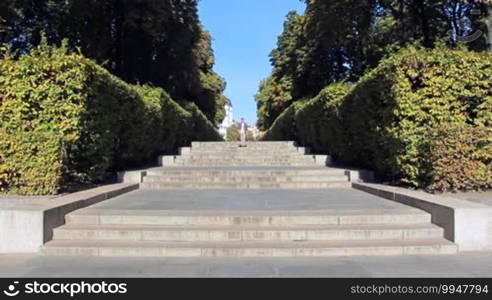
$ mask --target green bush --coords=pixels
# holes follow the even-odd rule
[[[297,134],[295,120],[297,112],[302,109],[306,101],[298,101],[293,104],[284,111],[279,116],[272,125],[268,131],[266,131],[262,139],[264,140],[277,141],[284,141],[297,140]]]
[[[428,147],[440,148],[430,140],[434,129],[443,126],[491,128],[492,121],[492,55],[461,50],[437,49],[417,49],[412,47],[403,50],[392,57],[382,62],[378,67],[367,74],[352,88],[339,84],[328,87],[295,114],[292,122],[292,111],[286,111],[288,118],[282,115],[268,132],[276,132],[275,139],[282,139],[281,135],[285,134],[285,138],[295,138],[304,144],[313,147],[317,152],[331,154],[343,162],[373,169],[378,172],[381,178],[416,187],[428,187],[435,190],[454,189],[469,189],[482,188],[491,184],[491,179],[482,172],[469,171],[466,176],[459,178],[467,182],[460,183],[452,178],[446,185],[441,177],[444,171],[437,169],[440,162],[445,161],[445,154],[441,151],[430,151]],[[467,149],[466,156],[474,156],[477,150],[478,144],[469,140],[466,131],[458,130],[456,134],[463,134],[463,144],[453,143],[460,140],[459,136],[449,141],[450,153]],[[295,134],[286,130],[294,123],[295,123]],[[272,138],[270,133],[266,139]],[[479,160],[486,164],[487,160]]]
[[[193,141],[222,141],[223,139],[214,126],[211,122],[194,103],[187,103],[185,106],[187,110],[190,114],[186,116],[182,115],[181,118],[186,118],[188,122],[184,123],[188,126],[181,130],[183,136],[187,136],[186,144],[189,144]],[[180,135],[177,135],[178,139],[180,138]]]
[[[492,58],[491,54],[447,49],[422,50],[408,48],[387,60],[363,78],[345,98],[340,109],[340,117],[347,139],[345,143],[346,150],[341,157],[345,161],[373,168],[384,178],[392,179],[411,186],[423,187],[429,185],[426,175],[429,171],[426,164],[428,153],[422,150],[422,145],[426,144],[429,130],[443,125],[466,126],[491,126],[492,116]]]
[[[303,145],[307,145],[317,153],[323,153],[332,155],[334,157],[340,157],[340,154],[346,151],[344,144],[345,138],[343,128],[339,116],[339,109],[344,97],[350,91],[350,86],[345,84],[333,84],[321,91],[319,95],[307,103],[302,109],[298,111],[295,117],[295,121],[298,139]]]
[[[465,126],[441,126],[429,131],[428,142],[424,151],[429,154],[426,168],[429,172],[427,175],[429,184],[429,189],[434,191],[461,190],[469,190],[480,189],[484,190],[492,188],[492,128],[481,126],[477,127]]]
[[[77,54],[67,53],[64,47],[54,48],[43,45],[16,60],[8,56],[0,61],[0,189],[15,193],[40,195],[58,193],[71,183],[87,183],[101,181],[111,171],[144,163],[159,153],[172,153],[177,147],[187,144],[194,139],[221,139],[212,124],[195,108],[187,112],[169,97],[162,89],[128,85],[93,62]]]

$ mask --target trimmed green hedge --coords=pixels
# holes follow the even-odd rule
[[[138,165],[148,161],[160,153],[172,153],[180,146],[186,145],[193,140],[221,140],[214,127],[196,107],[192,107],[187,111],[171,99],[163,89],[128,85],[92,61],[77,54],[69,54],[65,49],[40,46],[17,60],[7,57],[0,61],[0,189],[13,193],[38,195],[59,193],[71,183],[88,183],[102,181],[109,172]]]
[[[295,140],[297,139],[297,135],[295,123],[295,115],[300,107],[295,103],[292,105],[279,115],[279,116],[275,121],[270,128],[264,135],[262,139],[272,141],[278,141]]]
[[[427,175],[427,182],[430,182],[429,189],[439,191],[453,191],[475,189],[488,189],[492,188],[492,128],[483,126],[474,127],[470,126],[441,126],[430,131],[428,138],[429,143],[425,147],[428,159],[426,165],[429,172]]]
[[[299,142],[303,145],[307,145],[317,153],[328,153],[333,156],[340,157],[339,153],[346,151],[343,146],[345,139],[343,127],[340,120],[339,109],[345,97],[351,89],[350,85],[342,83],[338,83],[329,86],[322,90],[315,98],[302,102],[296,102],[284,111],[275,121],[268,131],[266,131],[262,139],[271,141],[280,140],[294,140]]]
[[[350,90],[350,86],[345,84],[340,83],[329,86],[321,91],[319,95],[310,101],[296,114],[295,119],[296,129],[299,142],[310,146],[315,151],[321,153],[330,153],[332,156],[337,157],[346,150],[344,146],[344,135],[343,126],[339,117],[339,109],[344,98]],[[332,141],[338,141],[336,144]]]
[[[436,167],[436,161],[443,161],[439,154],[429,151],[429,147],[434,143],[432,131],[443,126],[451,126],[469,128],[485,128],[488,135],[492,124],[492,55],[461,50],[438,49],[428,50],[408,48],[381,63],[378,67],[363,77],[357,84],[350,88],[339,84],[328,87],[295,114],[295,134],[289,133],[285,138],[297,137],[297,140],[321,153],[327,153],[346,163],[374,169],[382,178],[414,187],[424,187],[435,190],[472,189],[492,187],[490,176],[484,180],[483,173],[471,172],[466,173],[461,167],[459,159],[447,161],[456,165],[450,169],[462,170],[458,177],[466,182],[460,183],[456,179],[444,184],[445,172]],[[473,156],[479,144],[486,140],[490,143],[490,135],[486,136],[480,143],[470,142],[464,129],[456,132],[463,134],[462,143],[449,142],[454,148],[451,152],[466,149],[468,156]],[[267,139],[280,128],[293,124],[292,116],[287,117],[281,116],[266,135]],[[483,158],[477,158],[490,171],[490,160]],[[454,137],[454,142],[461,139]],[[435,154],[438,158],[430,159]]]

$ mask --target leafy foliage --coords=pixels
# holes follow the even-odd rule
[[[214,124],[220,124],[225,117],[225,106],[228,100],[223,93],[226,87],[226,81],[213,71],[213,67],[215,63],[215,59],[212,48],[212,37],[208,32],[201,30],[200,38],[194,50],[194,55],[196,63],[196,71],[199,82],[194,89],[197,89],[189,95],[190,99],[196,99],[195,102],[198,106]]]
[[[487,32],[487,23],[484,22],[487,15],[487,6],[477,1],[437,0],[341,0],[337,1],[315,0],[305,0],[308,6],[304,15],[293,13],[289,14],[284,25],[284,32],[279,36],[277,47],[270,55],[272,66],[272,75],[260,84],[259,92],[256,97],[258,108],[258,126],[263,129],[268,129],[279,115],[293,103],[305,98],[312,98],[328,85],[339,82],[355,83],[366,73],[379,65],[382,60],[410,45],[419,45],[431,49],[443,42],[451,49],[459,45],[460,37]],[[479,51],[486,50],[486,40],[482,34],[479,39],[467,44],[468,49]],[[492,22],[488,31],[492,33]],[[474,11],[483,13],[475,16]]]
[[[426,156],[420,149],[425,140],[425,135],[429,129],[446,124],[454,125],[491,126],[492,108],[491,80],[492,72],[492,58],[490,54],[448,49],[420,50],[410,47],[382,63],[380,66],[363,78],[345,99],[340,113],[348,138],[347,148],[358,150],[344,152],[343,160],[360,164],[369,164],[381,174],[413,186],[421,186],[426,183],[422,176],[425,172],[422,159]]]
[[[426,168],[429,170],[428,179],[430,183],[429,189],[438,191],[488,189],[492,188],[492,128],[483,126],[474,127],[470,126],[441,126],[429,132],[429,144],[425,149],[429,154]]]
[[[233,124],[233,125],[228,128],[227,127],[226,141],[231,142],[235,142],[240,140],[240,129],[238,124]]]
[[[130,86],[90,60],[80,55],[67,52],[66,47],[54,48],[42,44],[31,51],[30,55],[23,55],[18,60],[8,56],[0,61],[0,157],[0,188],[22,194],[52,194],[62,191],[68,183],[79,182],[84,183],[102,181],[108,172],[146,162],[158,153],[172,153],[177,147],[195,140],[220,140],[219,136],[214,127],[195,105],[189,104],[186,110],[171,99],[163,89],[146,86]]]
[[[295,121],[297,112],[302,108],[302,103],[294,103],[288,108],[283,112],[280,115],[275,121],[268,131],[267,130],[263,136],[264,140],[278,141],[297,140],[298,137],[297,134]]]
[[[240,141],[240,123],[235,123],[227,129],[227,131],[226,140],[232,142]],[[255,138],[252,132],[248,130],[246,138],[247,138],[247,141],[253,141],[256,139]]]
[[[490,158],[481,158],[477,155],[491,149],[470,138],[470,132],[480,131],[474,127],[485,128],[479,140],[491,140],[490,129],[492,122],[492,55],[467,51],[462,49],[452,50],[444,48],[429,50],[409,47],[381,63],[377,68],[370,72],[351,88],[341,85],[330,86],[296,112],[293,108],[287,109],[266,134],[266,139],[297,138],[318,151],[328,153],[347,163],[372,168],[382,177],[411,186],[435,189],[480,188],[490,184],[490,177],[484,168],[490,168]],[[444,184],[442,175],[448,172],[441,169],[441,164],[457,153],[472,164],[481,165],[472,167],[465,182],[459,183],[455,178]],[[433,130],[442,126],[472,127],[471,131],[457,130],[455,134],[463,134],[463,144],[457,144],[461,137],[455,135],[445,136],[440,129],[437,134],[429,135]],[[460,171],[458,179],[463,180],[465,176]],[[437,143],[442,135],[442,144]],[[454,167],[461,162],[456,160]],[[297,129],[292,134],[292,127]]]
[[[202,29],[197,11],[197,0],[136,0],[132,1],[112,0],[38,0],[34,1],[14,0],[2,0],[0,4],[0,43],[8,43],[13,51],[19,55],[26,53],[40,43],[43,32],[50,44],[60,44],[63,39],[69,39],[69,49],[79,49],[83,55],[94,60],[115,75],[131,84],[147,84],[163,88],[181,104],[185,102],[194,102],[213,123],[220,124],[224,101],[223,93],[225,86],[223,79],[213,72],[214,59],[210,34]]]
[[[340,107],[344,98],[350,90],[350,86],[343,83],[331,85],[322,90],[319,95],[311,100],[299,110],[295,116],[295,126],[297,133],[297,140],[304,144],[309,144],[312,149],[318,153],[322,153],[327,152],[335,157],[340,157],[343,152],[347,150],[344,146],[345,141],[344,128],[340,118]],[[336,144],[332,141],[338,141]]]
[[[291,105],[294,99],[294,83],[297,79],[297,74],[299,74],[298,66],[300,66],[304,56],[305,44],[304,32],[303,30],[305,18],[294,12],[290,12],[284,25],[284,32],[279,36],[277,49],[273,50],[270,55],[271,62],[274,67],[272,74],[269,78],[260,83],[259,93],[255,96],[258,108],[258,128],[265,129],[269,128],[278,116],[287,108]]]

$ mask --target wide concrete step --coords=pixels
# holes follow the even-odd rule
[[[247,146],[251,148],[263,148],[267,149],[276,148],[296,148],[296,143],[292,141],[287,141],[285,142],[247,142]],[[208,148],[206,149],[215,148],[226,148],[230,147],[235,148],[239,147],[242,144],[239,142],[192,142],[191,147],[194,148]]]
[[[457,245],[441,238],[439,239],[409,240],[401,240],[345,241],[310,241],[288,242],[271,241],[233,242],[166,242],[124,241],[56,240],[48,243],[41,247],[40,251],[41,255],[62,256],[88,256],[111,257],[236,257],[316,257],[352,256],[413,255],[444,255],[457,253]]]
[[[66,216],[67,225],[124,225],[155,226],[238,226],[267,227],[290,226],[328,226],[335,225],[339,226],[350,225],[394,225],[398,226],[420,224],[431,224],[431,214],[415,209],[398,210],[400,209],[354,210],[282,211],[267,210],[257,211],[223,211],[217,210],[201,211],[133,210],[94,210],[77,211]]]
[[[271,166],[280,167],[310,167],[314,166],[314,162],[304,163],[279,162],[275,163],[259,162],[252,163],[252,162],[247,163],[241,162],[208,162],[192,163],[179,161],[175,163],[175,166],[180,167],[212,167],[210,168],[219,167],[247,167],[251,166],[262,167],[273,167]]]
[[[313,156],[306,155],[302,155],[298,153],[288,154],[282,154],[278,153],[270,154],[258,154],[250,155],[246,153],[209,153],[192,153],[182,156],[178,156],[177,159],[196,160],[223,160],[260,161],[275,161],[280,160],[284,161],[291,160],[289,161],[306,160],[314,160]]]
[[[104,240],[137,241],[176,241],[180,242],[213,241],[317,241],[358,240],[386,240],[391,239],[398,240],[443,238],[443,230],[435,225],[427,224],[413,224],[411,225],[374,225],[358,226],[354,225],[296,226],[265,227],[237,226],[146,226],[124,225],[70,225],[55,229],[54,234],[54,240]]]
[[[270,183],[305,182],[341,182],[345,181],[348,182],[348,177],[344,175],[340,176],[211,176],[207,177],[201,176],[178,176],[163,175],[159,176],[147,176],[144,178],[144,182],[149,183],[193,183],[197,182],[202,183],[249,183],[253,184]]]
[[[233,153],[223,154],[225,155],[216,154],[212,154],[190,153],[181,156],[177,156],[177,159],[197,160],[201,159],[206,160],[231,160],[235,159],[257,161],[273,161],[280,160],[284,161],[289,160],[314,160],[314,155],[303,155],[298,153],[290,154],[285,154],[259,155],[257,154],[253,155],[249,155],[246,153],[241,153],[237,154]]]
[[[184,167],[182,168],[191,167],[211,167],[209,168],[218,167],[226,167],[230,166],[237,167],[246,167],[250,166],[263,167],[273,166],[280,167],[310,167],[314,166],[314,163],[277,163],[275,164],[263,163],[214,163],[216,164],[209,163],[191,164],[186,162],[179,162],[173,165],[176,167]]]
[[[255,177],[294,176],[292,177],[301,176],[345,176],[345,170],[315,167],[307,168],[239,168],[204,168],[182,167],[180,168],[158,168],[147,171],[148,176],[171,176],[175,177],[180,176],[190,177],[188,176],[211,177],[230,177],[234,176],[245,177]]]
[[[299,148],[291,143],[291,145],[279,144],[275,144],[253,143],[247,143],[246,147],[242,147],[239,143],[224,143],[226,144],[221,144],[199,145],[195,145],[191,146],[191,149],[204,150],[217,150],[236,149],[240,149],[240,151],[248,151],[248,149],[262,150],[271,151],[275,151],[294,150]]]
[[[261,156],[266,155],[264,156],[281,155],[302,155],[297,148],[287,149],[278,149],[258,150],[250,148],[233,148],[221,150],[222,149],[198,149],[192,148],[190,153],[185,155],[213,155],[230,155],[228,154],[236,155],[257,156]]]
[[[339,188],[343,189],[347,188],[351,188],[351,183],[346,180],[342,181],[326,182],[256,182],[252,183],[246,182],[144,182],[140,184],[140,189],[161,190],[187,189],[194,190],[208,190],[251,189],[334,189]]]
[[[222,157],[218,156],[214,157],[203,157],[183,156],[179,156],[176,158],[176,162],[183,161],[190,163],[198,163],[196,164],[205,163],[210,163],[214,164],[219,163],[223,165],[224,163],[229,164],[246,163],[250,163],[250,165],[254,165],[254,163],[269,163],[273,165],[277,163],[306,163],[304,162],[314,163],[315,161],[313,157],[303,156],[299,156],[293,157],[266,157],[262,156],[254,157],[244,157],[240,158],[228,157]]]
[[[250,146],[244,147],[234,146],[232,147],[206,147],[208,148],[203,147],[199,147],[187,148],[193,153],[218,153],[216,152],[225,153],[236,153],[259,154],[264,153],[266,154],[271,153],[292,154],[299,153],[299,148],[295,147],[268,147],[270,146],[262,147],[258,147]]]
[[[250,146],[246,147],[222,147],[200,148],[188,148],[190,152],[187,151],[183,152],[187,154],[196,153],[211,154],[218,153],[241,154],[261,155],[262,154],[268,155],[271,154],[299,154],[299,148],[295,147],[284,148],[272,147],[253,147]]]

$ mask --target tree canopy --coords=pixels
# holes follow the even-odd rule
[[[28,0],[3,0],[0,4],[0,42],[8,44],[11,50],[18,55],[26,52],[38,45],[43,33],[50,44],[60,44],[63,39],[68,39],[71,48],[80,50],[83,55],[94,60],[119,77],[130,83],[148,84],[164,88],[173,98],[183,102],[195,102],[211,121],[219,123],[223,115],[225,81],[213,71],[214,55],[211,46],[212,36],[202,28],[197,11],[197,0]]]
[[[470,50],[482,51],[487,49],[486,31],[491,32],[487,27],[487,5],[478,1],[442,0],[341,0],[337,1],[321,0],[304,0],[307,5],[305,13],[301,15],[294,12],[289,13],[284,24],[284,30],[278,39],[277,48],[272,51],[270,55],[272,70],[271,76],[260,83],[259,91],[256,97],[258,108],[258,126],[263,129],[268,129],[279,115],[294,102],[317,95],[325,86],[337,82],[355,82],[368,71],[376,67],[382,59],[387,57],[410,44],[417,44],[428,49],[443,43],[452,49],[464,41]]]

